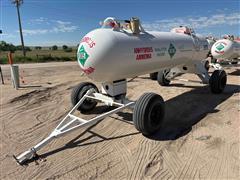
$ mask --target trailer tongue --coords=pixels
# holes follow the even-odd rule
[[[53,140],[70,132],[79,128],[80,128],[94,124],[108,116],[114,113],[116,113],[126,108],[130,108],[134,106],[134,102],[129,101],[126,99],[124,103],[117,102],[112,99],[112,98],[108,97],[96,92],[94,89],[90,89],[71,110],[63,119],[59,124],[52,132],[49,136],[30,149],[23,153],[18,156],[14,156],[14,157],[19,164],[23,165],[26,161],[38,156],[36,151],[38,151],[49,143]],[[117,108],[114,109],[109,111],[95,117],[89,120],[86,120],[81,118],[74,115],[73,114],[85,100],[86,99],[90,99],[99,101],[104,103],[109,106],[113,106]]]

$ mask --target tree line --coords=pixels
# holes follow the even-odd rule
[[[16,46],[10,43],[8,43],[4,41],[0,41],[0,51],[9,51],[13,53],[18,50],[22,50],[22,46],[20,45]],[[72,48],[70,48],[66,45],[63,45],[62,48],[65,52],[72,52]],[[50,50],[58,50],[58,46],[56,45],[51,46],[53,47],[49,47]],[[42,48],[41,46],[35,46],[34,49],[39,50],[43,49]],[[31,51],[31,48],[27,46],[25,46],[25,51]]]
[[[4,41],[0,41],[0,51],[9,51],[13,53],[18,50],[22,50],[22,46],[20,45],[16,46],[10,43],[8,43]],[[31,48],[26,46],[25,47],[26,52],[27,51],[31,51]]]

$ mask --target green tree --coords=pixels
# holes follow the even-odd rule
[[[0,50],[2,51],[6,51],[6,47],[7,43],[4,41],[0,41]]]
[[[35,46],[36,51],[37,50],[41,50],[43,48],[40,46]]]
[[[68,49],[68,46],[67,45],[63,45],[62,48],[64,50]]]
[[[53,45],[52,48],[52,50],[57,50],[58,49],[57,45]]]
[[[17,50],[15,46],[14,45],[10,43],[6,43],[5,41],[0,41],[0,50],[2,51],[6,51],[15,52]]]
[[[16,46],[16,50],[22,51],[22,47],[23,46],[20,45]]]
[[[12,52],[13,54],[16,50],[16,48],[13,44],[9,44],[8,47],[8,51]]]
[[[25,46],[25,51],[31,51],[31,48],[27,46]]]

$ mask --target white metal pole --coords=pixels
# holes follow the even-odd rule
[[[19,80],[19,69],[18,65],[12,65],[10,66],[11,70],[11,77],[13,84],[14,88],[17,90],[19,87],[19,83],[20,85]]]

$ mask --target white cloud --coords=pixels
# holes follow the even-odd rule
[[[24,29],[23,31],[24,35],[27,35],[25,36],[29,35],[44,34],[48,33],[50,31],[46,29],[36,29],[32,30],[28,29]]]
[[[71,22],[58,20],[53,20],[51,21],[53,25],[53,26],[48,29],[23,29],[23,32],[25,36],[31,35],[35,35],[51,33],[65,33],[74,32],[79,27],[72,25],[72,23]],[[40,18],[32,20],[32,22],[43,23],[41,22],[50,23],[47,20],[47,18],[40,17]],[[19,32],[19,31],[20,30],[16,31]]]
[[[39,17],[39,18],[29,20],[28,23],[28,24],[33,25],[48,24],[49,25],[50,24],[48,18],[43,17]]]
[[[13,38],[17,37],[13,34],[3,33],[4,34],[0,34],[1,37],[6,38]]]
[[[56,22],[60,25],[68,25],[72,23],[70,22],[58,20],[54,21]]]
[[[48,41],[32,42],[28,43],[29,46],[50,46],[54,45],[61,46],[64,44],[68,46],[76,46],[77,44],[77,42],[73,41],[70,40],[66,42],[67,41],[61,41],[55,40],[57,41],[52,40],[54,41]]]
[[[56,26],[50,31],[53,32],[57,33],[60,32],[74,32],[77,28],[77,26],[71,25],[73,23],[69,22],[66,22],[58,20],[56,22]]]
[[[49,19],[42,17],[36,19],[34,19],[33,22],[45,22]]]
[[[145,22],[143,23],[143,27],[147,30],[169,30],[175,27],[177,27],[181,25],[186,26],[184,25],[192,27],[196,29],[200,29],[222,25],[230,25],[228,26],[236,25],[240,24],[240,13],[232,13],[228,14],[220,13],[222,14],[217,14],[207,17],[208,16],[196,17],[182,17],[170,19],[157,20],[153,22]]]

